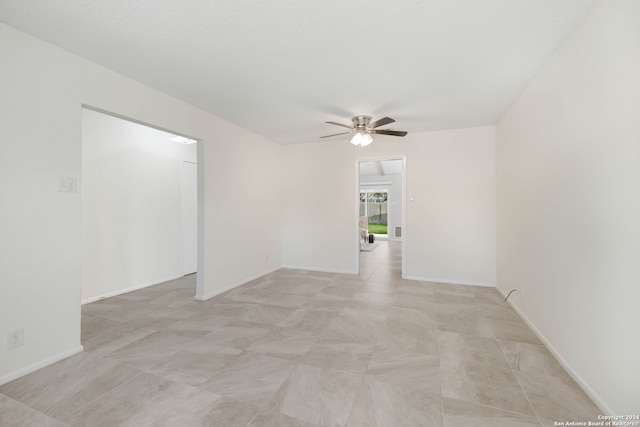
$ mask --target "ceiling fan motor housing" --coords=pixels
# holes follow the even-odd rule
[[[360,116],[356,116],[352,118],[352,121],[354,125],[355,130],[360,131],[365,131],[367,132],[371,130],[370,126],[371,116],[362,115]]]

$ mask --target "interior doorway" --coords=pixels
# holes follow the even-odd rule
[[[80,189],[82,196],[82,245],[83,255],[81,300],[83,304],[122,294],[179,278],[197,271],[198,210],[197,140],[162,130],[84,105],[82,112],[82,168]]]
[[[358,240],[357,251],[357,270],[359,275],[370,277],[376,273],[401,277],[405,277],[405,260],[406,256],[405,235],[405,190],[406,186],[405,167],[406,160],[404,155],[362,159],[356,161],[357,177],[357,236]]]

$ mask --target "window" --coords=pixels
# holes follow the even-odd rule
[[[370,233],[381,235],[387,235],[388,213],[388,190],[370,189],[362,189],[360,192],[360,216],[366,216],[368,219],[368,228]]]

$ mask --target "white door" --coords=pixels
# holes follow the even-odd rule
[[[185,275],[193,273],[197,271],[197,241],[198,237],[197,216],[197,164],[185,161],[183,164],[182,199],[182,218],[183,240],[183,267]]]

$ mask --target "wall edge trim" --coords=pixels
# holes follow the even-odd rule
[[[482,282],[469,281],[459,280],[455,280],[432,278],[428,278],[413,276],[407,276],[403,279],[410,280],[428,282],[440,283],[456,285],[478,286],[483,287],[496,287],[496,283]]]
[[[195,295],[194,299],[198,301],[205,301],[210,299],[216,296],[231,290],[235,288],[272,273],[282,268],[280,267],[276,267],[266,271],[242,280],[233,284],[223,288],[207,294],[203,296]]]
[[[102,295],[81,300],[81,305],[82,305],[105,299],[138,290],[155,285],[180,278],[186,276],[182,274],[180,275],[172,276],[165,278],[146,283],[121,290],[116,291],[107,293]]]
[[[552,354],[556,360],[567,372],[570,376],[581,388],[599,409],[606,415],[616,415],[593,388],[578,374],[568,362],[555,348],[542,333],[524,313],[510,300],[507,301],[514,310],[521,318],[532,330],[545,346]],[[505,293],[498,287],[496,287],[501,296],[505,297]]]
[[[57,362],[84,351],[84,347],[80,345],[70,349],[39,361],[4,375],[0,377],[0,385],[2,385],[24,376]]]
[[[327,268],[319,267],[298,266],[290,265],[282,265],[282,269],[303,270],[315,272],[332,273],[338,274],[359,275],[353,270],[343,270]]]

